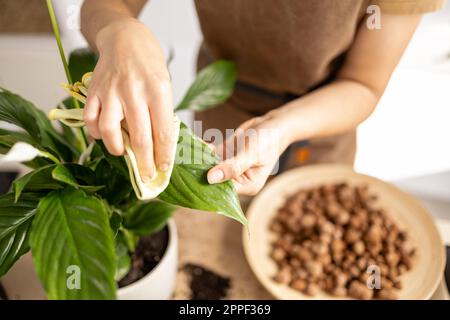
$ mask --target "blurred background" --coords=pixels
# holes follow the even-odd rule
[[[395,181],[414,192],[427,193],[444,200],[450,199],[450,31],[450,4],[445,9],[437,13],[426,15],[420,25],[374,114],[358,128],[358,147],[356,170],[390,181]],[[65,94],[60,85],[65,81],[64,74],[50,26],[45,0],[0,0],[0,85],[20,94],[46,110],[53,107]],[[170,67],[173,80],[175,101],[179,100],[194,77],[196,55],[201,37],[193,2],[186,0],[153,0],[148,3],[140,17],[158,37],[167,53],[172,48],[175,57]],[[66,53],[75,48],[87,46],[79,30],[79,9],[82,1],[76,0],[54,0]],[[181,116],[186,122],[192,119],[191,114],[185,113]]]

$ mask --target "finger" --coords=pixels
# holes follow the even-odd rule
[[[220,183],[220,182],[232,179],[236,179],[248,169],[257,163],[257,136],[254,134],[247,135],[246,130],[240,129],[236,131],[235,136],[225,142],[226,160],[209,171],[207,177],[209,183]],[[233,156],[229,157],[228,158],[230,151]]]
[[[235,188],[237,193],[239,194],[243,194],[242,191],[245,187],[241,182],[234,180],[232,180],[232,182]]]
[[[245,130],[250,128],[254,126],[260,121],[261,117],[255,117],[251,118],[242,123],[238,128],[238,129]]]
[[[99,118],[101,105],[99,98],[94,94],[88,95],[83,114],[85,124],[89,134],[91,136],[95,139],[101,139],[101,134],[98,125]]]
[[[170,82],[161,82],[156,90],[150,94],[150,101],[148,102],[150,111],[154,148],[155,164],[157,168],[163,171],[168,170],[174,156],[173,149],[178,137],[175,137],[175,127],[173,111],[171,86]]]
[[[109,152],[114,155],[118,156],[123,154],[124,150],[123,139],[121,129],[121,122],[124,117],[121,104],[118,98],[110,96],[106,98],[100,98],[102,102],[102,107],[100,112],[99,121],[99,130],[104,143]]]
[[[141,178],[147,184],[153,176],[155,171],[154,156],[152,137],[152,131],[150,115],[148,109],[148,107],[144,99],[139,98],[129,90],[127,93],[124,93],[124,97],[127,102],[126,108],[124,108],[126,121],[130,135],[131,146],[136,156],[136,157]]]
[[[246,188],[248,183],[249,183],[249,180],[245,174],[242,175],[235,179],[232,179],[233,184],[235,185],[236,191],[240,194],[246,193],[245,192]]]
[[[260,190],[256,188],[253,183],[240,183],[234,180],[232,180],[235,187],[236,191],[239,195],[243,195],[250,196],[257,194],[257,192]]]
[[[255,167],[249,169],[243,174],[238,178],[240,179],[232,180],[236,188],[237,193],[243,195],[255,195],[261,190],[264,185],[267,178],[266,172],[265,168],[261,167]]]
[[[234,183],[236,190],[237,193],[241,195],[253,196],[257,194],[260,190],[261,188],[257,186],[253,183],[248,184],[244,184]]]
[[[248,169],[252,166],[253,162],[253,157],[251,153],[247,152],[239,152],[236,156],[221,163],[210,169],[207,175],[208,182],[211,184],[220,183],[232,179],[237,179]]]

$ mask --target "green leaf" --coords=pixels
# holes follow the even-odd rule
[[[80,177],[85,180],[86,184],[92,184],[95,179],[95,173],[88,168],[80,165],[74,164],[57,164],[51,174],[53,179],[55,180],[74,187],[81,188],[88,192],[95,192],[103,188],[103,186],[87,185],[81,185],[74,176]]]
[[[40,143],[48,138],[47,130],[51,128],[51,126],[44,113],[36,108],[32,103],[5,89],[0,89],[0,120],[16,125],[26,130],[34,141]]]
[[[228,181],[220,184],[211,185],[207,182],[206,177],[207,171],[219,162],[213,151],[200,139],[194,135],[190,129],[183,123],[180,126],[180,133],[177,145],[176,158],[169,185],[164,192],[160,194],[158,198],[168,203],[175,205],[196,209],[210,211],[225,215],[234,219],[246,225],[246,219],[240,207],[239,200],[232,182]],[[106,159],[110,166],[108,166],[103,162],[99,163],[95,171],[99,179],[105,180],[106,188],[99,193],[104,197],[109,197],[108,201],[115,201],[116,204],[125,199],[132,190],[129,181],[127,168],[122,157],[115,157],[109,154],[104,146],[100,142]],[[126,180],[118,183],[114,180],[121,180],[120,176],[127,176]],[[116,192],[111,192],[112,188],[115,188]],[[124,192],[118,197],[120,191]]]
[[[119,157],[111,155],[106,148],[106,147],[101,140],[97,140],[96,142],[100,147],[102,151],[105,158],[112,167],[115,172],[115,174],[119,173],[120,174],[128,180],[129,180],[129,174],[127,166],[125,160],[123,156]]]
[[[36,208],[39,201],[39,196],[35,194],[31,194],[27,193],[23,195],[21,201],[15,204],[13,192],[0,196],[0,277],[7,273],[7,272],[16,261],[24,254],[29,251],[29,232],[32,220],[36,212]]]
[[[118,212],[114,211],[113,211],[111,215],[109,220],[111,229],[112,229],[114,236],[116,237],[119,230],[122,225],[123,219],[121,215]]]
[[[148,202],[139,202],[125,214],[124,223],[123,221],[124,227],[131,231],[138,236],[144,236],[152,234],[160,230],[165,226],[167,221],[171,216],[176,207],[170,204],[160,201],[155,200]]]
[[[131,267],[131,260],[126,242],[122,232],[119,232],[115,240],[116,267],[115,278],[116,282],[120,281],[123,277],[127,275]]]
[[[52,178],[56,180],[62,182],[71,186],[75,186],[75,187],[79,186],[79,185],[76,180],[67,168],[63,165],[57,165],[52,171]]]
[[[114,238],[109,224],[108,215],[102,201],[94,197],[86,195],[83,191],[71,188],[68,188],[51,192],[39,202],[38,211],[32,225],[30,242],[35,268],[49,299],[113,299],[116,295],[116,284],[114,280],[116,258],[114,248]],[[75,278],[80,275],[80,286],[77,290]],[[80,274],[70,272],[74,267],[79,268]]]
[[[96,165],[95,172],[97,179],[97,183],[106,186],[101,190],[99,190],[99,194],[104,198],[112,205],[116,205],[122,202],[127,202],[132,194],[133,194],[133,190],[129,179],[120,174],[116,167],[112,166],[110,161],[103,159]]]
[[[0,145],[5,147],[7,152],[15,143],[22,141],[20,142],[24,142],[29,144],[33,146],[34,142],[33,139],[26,132],[14,131],[1,128],[0,129]],[[5,152],[0,152],[3,153],[7,153]]]
[[[100,158],[104,158],[104,153],[102,148],[99,144],[97,140],[93,147],[91,153],[91,160],[86,163],[91,165],[89,166],[93,169],[95,169],[96,164],[100,161]],[[93,167],[92,165],[93,163]]]
[[[171,204],[190,208],[215,212],[234,219],[247,226],[247,221],[242,211],[236,191],[231,181],[210,185],[207,181],[206,175],[210,168],[219,163],[219,159],[215,156],[213,152],[204,142],[194,135],[190,129],[185,125],[181,123],[179,140],[178,143],[175,164],[169,185],[164,192],[160,194],[158,198]]]
[[[19,200],[23,190],[33,191],[52,190],[64,187],[52,178],[52,172],[56,166],[54,164],[38,168],[21,177],[17,179],[13,182],[13,188],[15,195],[15,199],[16,203]]]
[[[75,147],[70,145],[52,126],[46,115],[42,111],[35,107],[32,103],[13,93],[0,87],[0,121],[4,121],[18,126],[25,130],[29,135],[35,146],[45,149],[59,156],[66,161],[70,161],[76,158],[79,154]]]
[[[69,57],[68,64],[69,71],[74,82],[75,81],[80,81],[82,77],[85,73],[93,71],[98,59],[97,55],[87,48],[80,48],[71,52]]]
[[[88,167],[81,165],[73,163],[65,163],[64,166],[76,180],[79,184],[90,185],[95,185],[96,181],[96,176],[94,171]]]
[[[158,198],[168,203],[175,205],[196,209],[210,211],[225,215],[238,221],[246,225],[247,222],[240,206],[238,197],[234,187],[231,181],[224,182],[220,184],[211,185],[207,182],[206,175],[209,169],[220,162],[213,152],[202,140],[195,136],[192,132],[183,122],[180,126],[179,139],[177,145],[176,158],[169,185],[164,192],[160,194]],[[100,162],[95,170],[99,179],[105,180],[106,189],[99,193],[114,205],[125,199],[132,190],[129,181],[127,168],[122,157],[115,157],[109,154],[103,144],[99,143],[102,148],[106,159],[110,166]],[[115,180],[122,176],[128,178],[118,184]],[[112,188],[119,188],[116,192],[111,192]],[[120,198],[117,195],[121,190]]]
[[[177,106],[176,111],[187,109],[198,111],[202,111],[208,109],[226,101],[231,95],[233,91],[236,79],[236,68],[234,63],[224,60],[220,60],[213,63],[200,71],[194,82],[190,87],[179,105]]]

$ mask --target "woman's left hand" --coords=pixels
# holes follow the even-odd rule
[[[259,192],[272,172],[277,169],[276,165],[279,157],[288,145],[283,133],[283,124],[273,113],[269,113],[261,117],[253,118],[245,122],[235,131],[234,135],[227,139],[222,145],[217,147],[217,153],[222,157],[223,161],[219,164],[209,170],[207,177],[210,184],[219,183],[231,179],[235,185],[238,193],[245,195],[254,195]]]

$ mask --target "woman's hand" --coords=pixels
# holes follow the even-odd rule
[[[94,139],[102,139],[109,152],[114,155],[123,155],[124,147],[121,126],[127,127],[130,136],[131,146],[136,155],[141,177],[147,183],[154,173],[155,167],[164,171],[168,169],[173,156],[171,152],[172,146],[178,138],[173,136],[174,129],[171,84],[163,52],[150,30],[134,18],[125,18],[108,25],[99,31],[96,38],[96,43],[99,53],[99,60],[94,71],[88,94],[84,115],[84,119],[89,133]]]
[[[235,185],[238,193],[246,195],[253,195],[259,192],[274,169],[277,170],[276,165],[279,157],[289,144],[282,120],[274,116],[275,112],[271,112],[264,116],[251,119],[242,124],[236,131],[234,135],[217,148],[218,153],[224,160],[222,163],[209,170],[207,178],[210,184],[223,182],[231,179]]]

